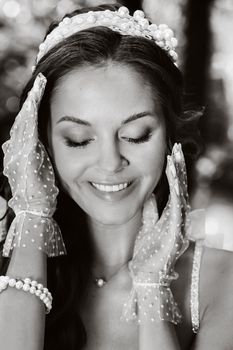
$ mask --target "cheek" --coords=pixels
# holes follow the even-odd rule
[[[85,170],[85,162],[80,155],[78,156],[74,149],[69,148],[65,147],[61,142],[54,140],[52,150],[55,167],[60,180],[63,185],[70,187],[72,183],[79,180]]]
[[[137,158],[138,166],[140,166],[141,172],[152,181],[153,181],[157,182],[161,175],[164,167],[164,161],[166,153],[166,142],[165,137],[163,132],[161,132],[142,149],[137,153]]]

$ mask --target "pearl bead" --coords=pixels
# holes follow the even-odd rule
[[[164,33],[164,38],[167,40],[171,39],[174,35],[174,32],[169,28],[165,30]]]
[[[141,10],[136,10],[133,15],[133,17],[136,21],[137,20],[144,18],[145,16],[144,12]]]
[[[175,62],[178,58],[178,56],[176,52],[172,50],[170,50],[169,53],[170,55],[173,59]]]
[[[49,298],[47,297],[43,300],[45,304],[49,303]]]
[[[178,40],[174,37],[171,38],[171,43],[174,48],[177,47],[178,43]]]
[[[164,48],[165,44],[163,41],[158,41],[157,44],[159,46],[162,48]]]
[[[45,43],[41,43],[39,46],[40,51],[41,50],[44,50],[45,48]]]
[[[147,19],[143,18],[144,19],[141,19],[138,21],[140,25],[143,29],[147,29],[149,26],[149,21]]]
[[[17,281],[15,285],[16,288],[18,289],[22,289],[23,285],[23,282],[21,281]]]
[[[1,281],[0,282],[0,286],[1,290],[3,290],[7,288],[7,282]]]
[[[43,292],[39,297],[43,302],[44,300],[46,297],[46,296]]]
[[[159,30],[158,30],[154,32],[153,35],[154,39],[159,41],[162,40],[162,32]]]
[[[34,280],[31,282],[31,286],[36,287],[38,284],[38,282]]]
[[[35,295],[39,297],[42,293],[42,291],[37,289],[35,292]]]
[[[168,29],[168,25],[166,24],[160,24],[159,27],[160,30],[164,30]]]
[[[42,290],[43,289],[43,285],[40,283],[38,283],[37,288],[38,290]]]
[[[66,16],[63,20],[64,25],[65,24],[67,24],[71,23],[71,18],[67,17]]]
[[[10,278],[9,276],[1,276],[1,280],[7,283],[9,282]]]
[[[97,279],[96,280],[96,284],[99,288],[103,287],[106,282],[107,281],[103,281],[105,280],[101,278]]]
[[[156,24],[152,23],[152,25],[151,23],[149,27],[150,31],[156,31],[158,28]]]
[[[22,289],[26,292],[28,292],[30,289],[30,285],[28,284],[24,284]]]
[[[123,6],[121,6],[118,10],[118,14],[122,17],[124,17],[128,15],[129,15],[129,11],[127,7]]]

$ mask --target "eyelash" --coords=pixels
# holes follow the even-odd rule
[[[131,143],[138,144],[143,143],[149,141],[152,135],[151,133],[148,133],[138,138],[125,138],[125,137],[122,139],[126,140]],[[78,143],[73,141],[68,138],[65,138],[65,142],[68,147],[83,148],[89,144],[90,144],[91,141],[93,141],[93,139],[88,140]]]
[[[76,142],[73,141],[68,138],[65,138],[65,144],[69,147],[83,148],[89,144],[90,142],[90,140],[88,140],[81,142],[80,143]]]
[[[152,135],[151,133],[147,133],[138,138],[123,138],[126,140],[130,142],[131,143],[139,144],[142,143],[149,141]]]

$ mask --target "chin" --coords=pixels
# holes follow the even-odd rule
[[[100,223],[104,225],[121,225],[125,224],[131,220],[138,213],[139,209],[135,208],[129,208],[132,210],[126,210],[123,207],[119,209],[113,208],[108,208],[104,210],[99,211],[91,211],[87,212],[87,214],[90,218],[90,219]]]
[[[116,193],[99,193],[99,191],[95,189],[90,190],[90,186],[84,186],[81,191],[77,191],[77,188],[73,189],[73,191],[70,191],[70,195],[80,208],[86,213],[90,220],[95,221],[104,225],[120,225],[124,224],[128,222],[140,212],[141,215],[143,204],[148,195],[148,193],[152,193],[150,184],[142,186],[141,185],[140,181],[136,181],[124,191],[120,191]]]

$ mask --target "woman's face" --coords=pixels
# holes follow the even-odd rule
[[[63,187],[77,204],[83,209],[92,220],[105,224],[122,224],[131,219],[141,211],[144,201],[150,196],[158,182],[163,169],[166,149],[165,125],[159,104],[150,87],[137,72],[128,67],[114,64],[110,64],[100,68],[93,67],[72,71],[61,79],[53,93],[51,101],[51,124],[49,130],[50,151],[54,160],[57,172]]]

